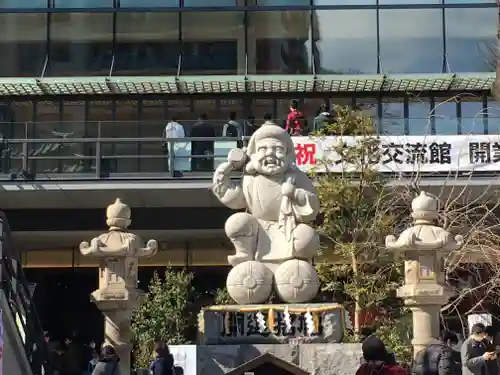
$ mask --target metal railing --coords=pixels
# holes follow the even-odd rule
[[[234,138],[194,138],[168,139],[157,137],[155,138],[73,138],[51,139],[13,139],[0,141],[0,168],[4,179],[44,180],[57,179],[93,179],[129,177],[139,177],[171,178],[183,176],[209,176],[204,172],[213,172],[217,165],[226,160],[229,149],[243,146],[246,137]]]
[[[41,324],[35,307],[33,302],[28,283],[20,265],[20,261],[14,252],[9,224],[4,213],[0,211],[0,232],[2,235],[1,241],[2,263],[1,274],[2,288],[7,299],[9,308],[16,325],[17,331],[24,346],[25,352],[32,370],[33,375],[38,375],[49,374],[49,363],[48,348],[44,338],[44,331]]]

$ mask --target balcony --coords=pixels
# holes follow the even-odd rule
[[[25,138],[0,138],[0,181],[85,181],[108,180],[202,180],[209,181],[215,168],[226,160],[226,156],[231,148],[242,147],[249,137],[227,138],[219,136],[210,139],[202,138],[165,139],[161,137],[130,136],[143,133],[140,128],[147,128],[146,134],[162,135],[164,122],[144,123],[140,122],[32,123],[18,124],[4,123],[0,125],[17,127],[11,134],[26,134]],[[380,170],[398,176],[414,173],[418,168],[419,173],[433,177],[454,174],[490,175],[496,171],[497,157],[496,145],[500,138],[500,118],[478,118],[441,119],[436,118],[418,119],[379,119],[375,122],[382,136],[390,137],[389,141],[399,145],[402,163],[390,162],[390,168],[386,165]],[[451,146],[453,155],[459,155],[460,159],[438,165],[416,166],[409,145],[420,142],[427,148],[425,157],[429,160],[431,144],[445,142]],[[296,138],[298,165],[306,171],[310,162],[320,157],[320,153],[305,155],[299,144],[319,142],[305,138]],[[199,154],[193,150],[194,143],[207,142],[213,145],[213,152]],[[473,142],[483,145],[487,143],[491,146],[486,156],[479,155],[479,149],[471,151]],[[479,163],[486,164],[486,168],[476,167],[471,160],[469,167],[463,167],[476,155]],[[213,122],[217,136],[221,134],[222,126],[226,121]],[[188,135],[192,123],[182,122]],[[64,129],[65,133],[51,129]],[[314,149],[323,149],[321,144]]]

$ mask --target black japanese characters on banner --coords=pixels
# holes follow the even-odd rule
[[[470,163],[476,164],[491,163],[496,163],[500,161],[500,142],[469,142],[469,159]]]
[[[431,143],[428,145],[417,142],[418,143],[395,144],[396,143],[381,144],[382,152],[382,163],[387,164],[393,162],[399,164],[451,164],[451,151],[452,145],[446,142],[440,143]]]
[[[321,321],[321,313],[313,313],[309,322],[305,313],[286,313],[282,311],[273,311],[270,315],[268,310],[263,313],[257,312],[238,312],[230,311],[228,312],[220,312],[221,326],[220,337],[241,337],[257,335],[266,337],[270,335],[279,336],[299,337],[306,336],[319,336],[323,333],[323,329]]]

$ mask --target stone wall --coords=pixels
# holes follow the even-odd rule
[[[313,375],[354,375],[360,363],[361,355],[361,344],[274,344],[257,344],[255,345],[203,345],[197,346],[197,375],[222,375],[235,368],[265,353],[270,353],[309,372]]]

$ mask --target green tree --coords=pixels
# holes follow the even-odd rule
[[[215,304],[218,305],[232,305],[237,303],[231,298],[231,297],[228,292],[227,287],[223,287],[225,288],[220,288],[216,290],[215,295]]]
[[[189,333],[196,325],[196,315],[192,308],[192,304],[195,299],[195,291],[191,284],[193,275],[185,270],[177,271],[168,266],[162,276],[155,272],[150,282],[144,301],[134,312],[132,319],[132,329],[134,336],[134,355],[136,367],[147,367],[153,355],[153,344],[156,337],[162,338],[170,345],[189,343],[188,337]]]
[[[324,260],[316,265],[323,291],[332,292],[336,299],[350,309],[354,308],[354,331],[359,334],[361,327],[361,315],[364,309],[378,308],[390,297],[394,297],[394,291],[401,282],[401,268],[392,255],[385,250],[385,235],[394,233],[395,227],[403,217],[399,217],[399,213],[407,213],[402,202],[399,207],[399,195],[386,188],[386,178],[374,168],[381,156],[378,137],[372,119],[361,112],[352,110],[347,107],[336,107],[336,121],[326,126],[318,136],[334,134],[340,136],[330,149],[325,150],[324,157],[320,162],[324,165],[327,173],[315,173],[320,204],[320,221],[317,228],[323,239],[322,255]],[[395,300],[398,309],[386,311],[390,315],[400,313],[401,301]],[[334,171],[329,168],[333,165],[340,169]],[[346,139],[342,136],[355,136]]]

